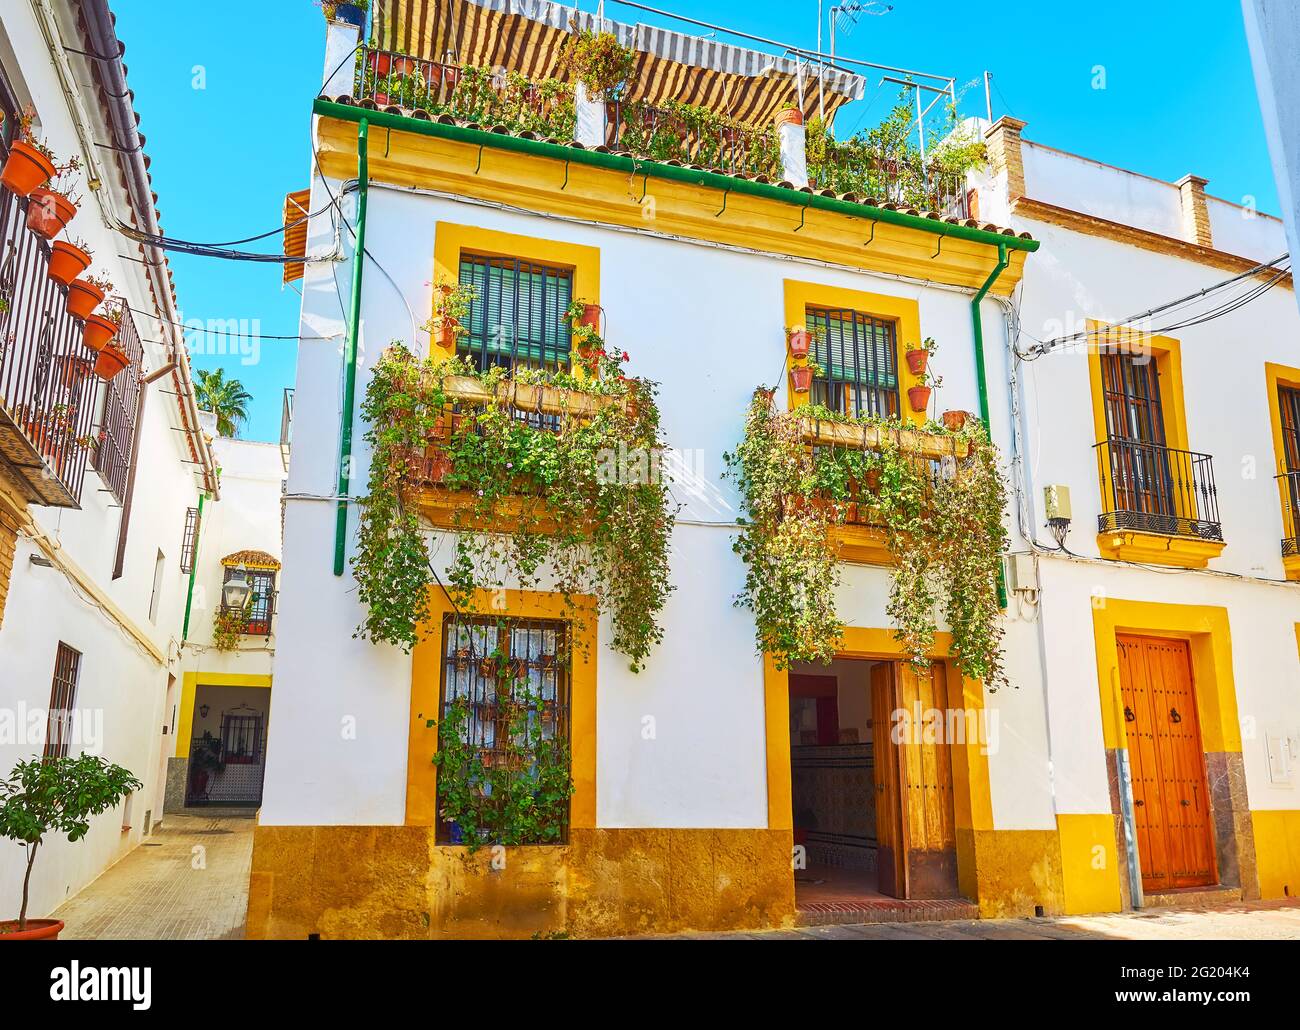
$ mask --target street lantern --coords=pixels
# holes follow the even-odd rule
[[[227,580],[223,587],[223,599],[226,606],[232,609],[242,610],[251,594],[252,588],[247,576],[246,568],[242,565],[236,568],[233,578]]]

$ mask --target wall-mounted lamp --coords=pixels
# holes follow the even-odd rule
[[[210,711],[210,706],[207,704],[199,704],[199,713],[202,718],[206,719]]]
[[[54,567],[53,561],[43,555],[34,553],[29,556],[29,562],[33,565],[46,568],[50,568]]]
[[[1069,486],[1055,484],[1044,487],[1044,501],[1048,527],[1059,548],[1065,551],[1065,542],[1072,519],[1072,513]]]
[[[251,592],[251,585],[247,577],[246,567],[241,565],[236,568],[233,576],[223,584],[223,599],[226,606],[233,609],[243,609],[246,602]]]

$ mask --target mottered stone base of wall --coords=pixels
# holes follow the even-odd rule
[[[1208,891],[1215,892],[1216,888],[1239,892],[1240,899],[1253,900],[1260,898],[1260,880],[1257,864],[1254,827],[1246,790],[1243,758],[1240,752],[1206,752],[1205,759],[1219,883],[1207,886]],[[1123,910],[1133,910],[1128,869],[1128,853],[1121,813],[1118,772],[1118,753],[1113,749],[1107,749],[1106,754],[1112,808],[1116,825],[1116,840]],[[1180,897],[1185,891],[1164,892],[1159,897]],[[1145,907],[1154,907],[1157,903],[1144,896]]]
[[[182,813],[185,807],[188,777],[188,757],[169,757],[167,763],[163,813]]]
[[[963,895],[977,899],[980,918],[1008,918],[1062,915],[1065,910],[1059,833],[1055,830],[982,830],[958,829],[959,876]]]
[[[583,937],[790,926],[794,922],[790,830],[630,829],[573,829],[567,846],[481,849],[471,856],[465,848],[436,845],[433,826],[258,826],[255,833],[247,922],[247,938],[302,939],[317,933],[323,939],[527,938],[565,935]]]

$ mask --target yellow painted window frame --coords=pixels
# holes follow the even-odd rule
[[[574,596],[571,610],[559,593],[515,590],[497,591],[477,590],[472,605],[477,612],[509,618],[565,620],[570,625],[572,657],[570,676],[570,754],[574,792],[570,800],[569,829],[590,829],[596,827],[596,721],[597,609],[593,596]],[[443,652],[443,617],[456,611],[445,592],[435,585],[430,588],[429,619],[420,629],[422,639],[413,651],[405,819],[405,825],[435,826],[437,822],[437,768],[430,759],[436,754]]]
[[[907,424],[922,426],[925,422],[925,413],[912,412],[907,401],[907,390],[922,383],[921,378],[910,374],[905,357],[907,350],[919,348],[921,339],[918,301],[911,299],[809,282],[787,279],[784,283],[784,325],[782,335],[784,341],[788,369],[807,364],[808,358],[797,359],[790,355],[788,333],[789,328],[805,326],[807,308],[851,309],[861,314],[894,322],[896,326],[896,364],[898,371],[898,408],[901,420]],[[787,382],[790,410],[794,410],[810,401],[810,394],[795,394],[787,375]]]
[[[468,252],[478,256],[510,258],[569,269],[573,277],[573,300],[596,305],[600,304],[600,252],[598,248],[455,223],[439,221],[435,227],[433,282],[459,282],[461,254]],[[434,339],[431,343],[431,352],[454,357],[454,349],[441,348]]]
[[[1300,368],[1270,362],[1265,364],[1268,406],[1275,458],[1275,473],[1284,472],[1286,461],[1279,392],[1281,387],[1300,389]],[[1300,580],[1300,555],[1283,558],[1285,578],[1289,580]],[[1276,479],[1282,526],[1286,527],[1287,487],[1284,479]]]
[[[1089,375],[1094,421],[1094,443],[1101,443],[1107,440],[1107,429],[1101,355],[1104,348],[1112,348],[1131,353],[1149,353],[1157,366],[1166,445],[1177,450],[1189,450],[1183,379],[1181,342],[1174,338],[1146,333],[1129,327],[1117,327],[1092,318],[1087,322]],[[1203,568],[1224,549],[1225,543],[1126,530],[1118,533],[1097,533],[1097,546],[1102,557],[1187,568]],[[1114,508],[1115,499],[1110,478],[1099,464],[1097,472],[1099,493],[1104,505]]]
[[[808,359],[797,359],[790,353],[788,331],[792,327],[805,326],[807,308],[849,309],[867,316],[889,320],[895,323],[896,366],[898,370],[898,411],[904,424],[920,427],[925,424],[925,414],[911,411],[907,398],[907,390],[922,383],[921,378],[910,373],[905,356],[908,350],[919,348],[922,339],[920,326],[919,303],[912,299],[786,278],[784,282],[784,325],[782,333],[785,348],[787,369],[806,364]],[[891,565],[894,558],[886,545],[883,532],[868,526],[838,526],[835,532],[840,559],[862,564]],[[810,394],[796,394],[787,374],[787,393],[791,412],[810,402]]]

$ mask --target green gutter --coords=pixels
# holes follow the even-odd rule
[[[182,643],[188,639],[188,634],[196,576],[202,527],[202,517],[206,493],[201,492],[199,497],[197,519],[198,523],[191,562],[185,611],[183,623]]]
[[[976,365],[978,399],[980,408],[980,418],[991,434],[991,430],[986,367],[980,306],[985,296],[1010,262],[1005,243],[998,246],[998,262],[983,285],[971,300],[971,313]],[[1008,601],[1004,571],[999,565],[998,584],[999,608],[1006,609]]]
[[[345,547],[356,385],[356,369],[361,308],[368,192],[368,119],[363,115],[359,117],[358,140],[358,202],[352,275],[350,314],[344,354],[345,374],[337,496],[336,533],[333,571],[335,576],[342,576],[345,568]]]
[[[726,175],[537,140],[530,140],[507,134],[469,128],[317,99],[312,106],[316,115],[480,146],[484,146],[611,170],[630,175],[640,175],[770,199],[803,208],[811,208],[916,229],[936,235],[1028,252],[1037,251],[1038,241],[949,223],[935,219]]]

